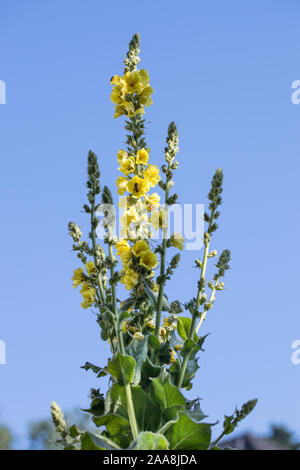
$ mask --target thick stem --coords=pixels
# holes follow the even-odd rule
[[[131,384],[125,384],[125,390],[127,406],[128,415],[133,437],[135,439],[137,438],[139,433],[133,404],[131,388]],[[118,317],[117,307],[116,300],[116,296],[115,285],[112,281],[112,302],[115,321],[115,327],[117,335],[118,341],[119,351],[121,355],[125,355],[125,350],[122,330],[121,332]],[[111,277],[113,280],[114,271],[113,256],[113,252],[111,243],[109,241],[109,255],[111,263]],[[124,381],[125,383],[125,376]]]

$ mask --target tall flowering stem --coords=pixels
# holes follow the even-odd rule
[[[165,157],[166,165],[163,165],[162,170],[166,177],[165,183],[160,182],[160,187],[165,191],[165,213],[163,214],[161,223],[163,239],[161,246],[158,251],[161,253],[160,271],[160,275],[156,282],[159,284],[159,290],[157,304],[157,308],[155,326],[155,333],[156,337],[159,337],[160,331],[164,289],[167,278],[167,275],[165,267],[166,263],[166,251],[168,243],[168,206],[174,204],[177,199],[177,195],[175,194],[170,198],[169,193],[174,184],[172,178],[174,169],[178,168],[178,162],[174,160],[179,149],[178,144],[178,131],[175,123],[171,122],[168,129],[168,135],[166,140],[167,144],[165,148]]]
[[[212,300],[215,298],[213,293],[208,303],[206,303],[206,295],[204,295],[206,284],[206,274],[208,258],[216,255],[216,252],[209,253],[211,235],[217,229],[217,225],[215,221],[221,213],[217,212],[217,208],[221,205],[222,201],[221,194],[223,190],[223,171],[219,168],[214,175],[212,180],[211,187],[208,197],[210,201],[209,207],[210,211],[210,216],[206,212],[204,218],[208,225],[207,230],[204,234],[204,252],[202,262],[198,260],[196,262],[197,267],[201,269],[200,279],[198,283],[197,297],[191,308],[192,314],[192,319],[188,335],[188,340],[193,340],[196,329],[197,321],[200,317],[200,320],[197,328],[197,332],[205,318],[207,310],[212,307]],[[192,351],[185,355],[181,368],[177,385],[181,389],[186,370]],[[204,304],[204,310],[201,314],[199,307]],[[213,292],[216,290],[212,287]]]

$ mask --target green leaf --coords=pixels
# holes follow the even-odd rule
[[[152,431],[156,431],[160,423],[161,417],[160,409],[159,408],[152,399],[149,393],[148,394],[139,386],[132,386],[131,389],[133,404],[139,430],[142,431],[147,430]],[[118,384],[114,384],[109,391],[107,400],[109,404],[106,411],[109,413],[117,414],[128,419],[127,402],[126,400],[125,387]]]
[[[141,432],[138,436],[138,437],[132,444],[130,448],[130,450],[168,450],[169,448],[169,444],[166,438],[162,434],[149,432]]]
[[[142,367],[141,374],[141,384],[144,388],[150,385],[152,377],[153,378],[155,378],[159,376],[161,371],[161,367],[153,364],[149,358],[148,356]]]
[[[151,397],[149,393],[147,393],[139,386],[131,387],[134,408],[138,426],[139,430],[142,431],[148,430],[151,431],[156,431],[158,428],[160,423],[161,417],[160,409],[156,404]]]
[[[126,355],[117,354],[108,364],[107,369],[110,374],[116,379],[118,383],[122,385],[125,384],[129,384],[133,382],[136,364],[134,358],[130,356]]]
[[[183,412],[184,413],[186,412],[185,407],[182,405],[172,405],[164,410],[162,413],[162,418],[164,422],[168,422],[169,421],[174,420],[176,421],[178,419],[179,413]]]
[[[200,400],[198,399],[196,399],[192,401],[187,401],[187,406],[189,409],[188,414],[193,420],[197,422],[201,422],[203,419],[207,417],[208,416],[204,414],[200,406]]]
[[[107,430],[111,436],[113,436],[119,434],[123,432],[127,433],[130,429],[130,425],[129,420],[119,415],[113,414],[108,414],[100,417],[96,417],[92,419],[97,427],[99,427],[105,425]]]
[[[92,414],[95,416],[101,416],[103,415],[105,406],[104,399],[100,397],[98,397],[92,400],[92,401],[89,409],[85,409],[81,410]]]
[[[87,370],[85,371],[92,370],[95,374],[99,374],[97,376],[98,378],[103,377],[107,375],[107,371],[104,369],[89,362],[87,362],[80,368]]]
[[[188,416],[183,414],[179,416],[179,418],[176,422],[171,424],[165,432],[165,435],[168,440],[170,444],[170,449],[175,450],[205,450],[209,448],[211,437],[211,429],[210,425],[202,423],[198,423],[194,421]]]
[[[181,405],[185,406],[185,400],[183,396],[176,386],[171,385],[169,376],[164,382],[160,376],[159,378],[153,379],[151,383],[150,389],[150,393],[155,403],[159,406],[162,411],[165,409],[170,407],[174,405]]]
[[[73,438],[74,438],[80,435],[81,433],[81,432],[77,427],[76,425],[72,425],[69,429],[69,435]]]
[[[156,352],[161,348],[161,344],[157,337],[153,335],[150,335],[148,340],[149,344],[150,347]]]
[[[189,333],[192,321],[191,318],[183,317],[179,317],[177,323],[177,331],[179,335],[184,341],[187,340]],[[196,342],[198,341],[198,337],[196,333],[194,333],[194,341]]]
[[[81,442],[81,449],[84,450],[120,450],[120,447],[118,446],[112,441],[104,436],[98,435],[96,435],[92,433],[87,432],[82,435]]]
[[[151,290],[148,286],[144,286],[144,289],[146,294],[150,301],[150,302],[155,309],[157,308],[158,293]],[[163,293],[162,306],[162,310],[165,311],[170,311],[170,305],[169,305],[167,296],[164,294]]]
[[[133,382],[134,385],[139,385],[141,378],[141,371],[142,367],[145,362],[147,357],[148,347],[148,340],[149,336],[147,334],[144,339],[140,341],[133,339],[129,345],[125,350],[126,354],[134,358],[136,364],[134,373]]]
[[[112,438],[112,440],[123,448],[128,446],[131,440],[131,429],[130,424],[128,419],[121,416],[117,414],[108,414],[98,418],[92,418],[97,427],[103,426],[107,426],[106,427],[108,433],[108,437]]]

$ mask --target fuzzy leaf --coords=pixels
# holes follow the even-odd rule
[[[177,331],[179,335],[184,341],[187,340],[189,334],[191,323],[192,322],[191,318],[183,317],[179,317],[177,323]],[[196,342],[198,341],[198,337],[196,333],[194,333],[194,341]]]
[[[175,450],[205,450],[209,448],[211,437],[211,429],[210,425],[202,423],[198,423],[192,420],[189,416],[182,414],[176,422],[171,424],[166,431],[165,435],[168,440],[170,444],[170,449]]]
[[[135,368],[133,380],[133,385],[139,385],[141,378],[141,371],[142,367],[145,362],[147,357],[148,345],[148,340],[149,336],[145,336],[143,340],[139,341],[133,339],[131,343],[126,347],[125,351],[127,355],[133,357],[136,363]]]
[[[81,439],[81,449],[84,450],[120,450],[120,447],[118,446],[112,441],[104,436],[98,435],[96,435],[92,433],[87,432],[85,433],[84,433]]]
[[[118,383],[122,385],[125,384],[129,384],[133,382],[136,364],[134,358],[130,356],[119,354],[113,358],[108,364],[107,369],[110,374],[116,379]]]
[[[162,434],[149,432],[141,432],[138,436],[138,437],[132,444],[130,448],[132,450],[168,450],[169,448],[169,444],[166,438]]]
[[[160,376],[159,378],[153,379],[151,383],[150,389],[150,393],[155,403],[159,406],[162,411],[174,405],[180,405],[185,406],[185,400],[183,396],[177,388],[177,387],[170,383],[170,379],[169,376],[165,382]]]

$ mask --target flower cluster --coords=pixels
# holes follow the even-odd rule
[[[86,309],[91,307],[95,301],[96,294],[96,290],[91,281],[92,276],[96,273],[96,269],[94,264],[91,260],[85,264],[87,275],[84,272],[83,268],[79,268],[74,271],[72,279],[73,281],[73,287],[75,288],[81,285],[80,293],[82,294],[83,300],[82,305],[81,303],[82,308]]]
[[[111,78],[111,83],[113,87],[110,98],[115,105],[115,111],[114,118],[124,115],[131,117],[140,114],[140,115],[144,114],[144,106],[149,107],[153,102],[151,98],[153,91],[152,86],[151,88],[148,72],[144,69],[140,70],[128,71],[123,76],[115,75]]]

